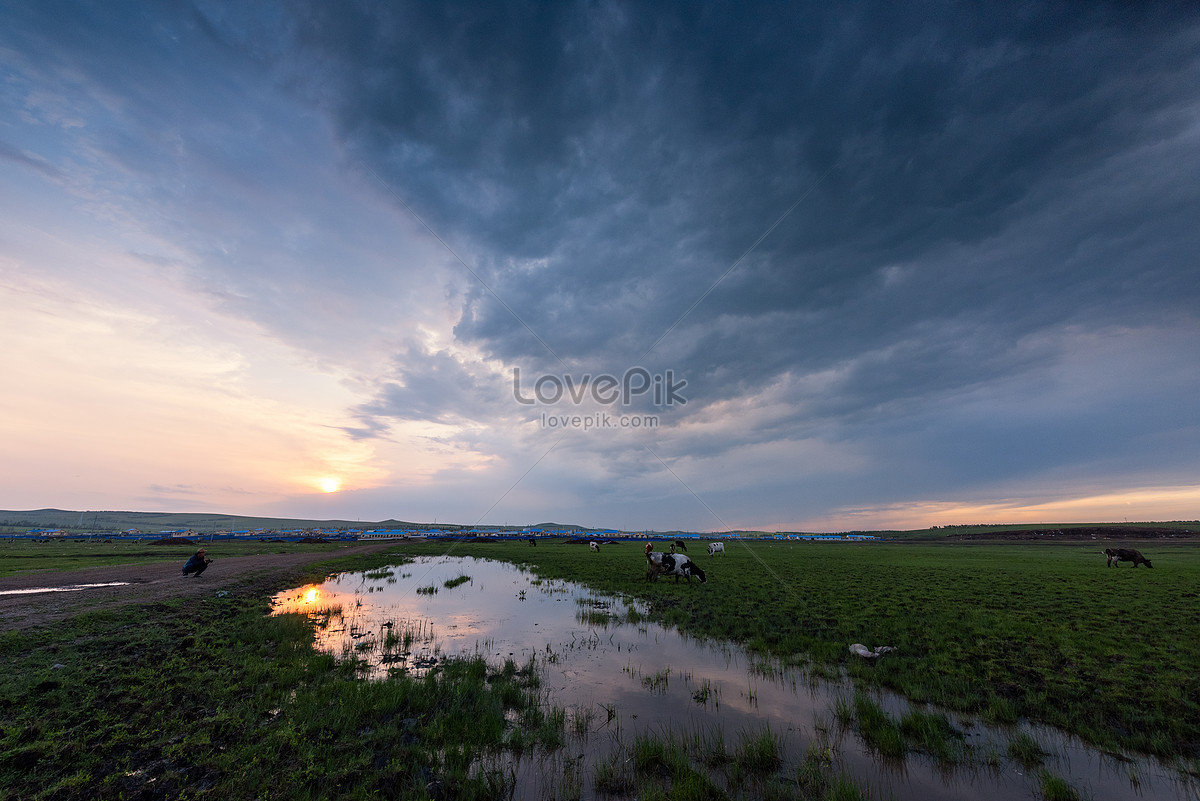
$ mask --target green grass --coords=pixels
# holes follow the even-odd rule
[[[1033,768],[1042,765],[1047,754],[1033,736],[1025,732],[1019,732],[1008,741],[1007,753],[1010,758],[1027,768]]]
[[[810,745],[809,749],[795,776],[796,786],[801,798],[817,801],[865,801],[869,797],[848,776],[834,772],[834,753],[832,747],[825,741],[819,739]]]
[[[140,798],[143,789],[160,798],[285,799],[427,798],[426,784],[439,781],[450,798],[502,797],[508,780],[502,772],[481,770],[481,759],[523,741],[513,720],[530,721],[530,741],[548,749],[562,742],[563,711],[542,709],[538,677],[531,665],[491,668],[481,659],[444,660],[437,670],[419,678],[398,674],[385,681],[364,681],[354,660],[339,660],[311,649],[314,622],[302,615],[270,616],[267,599],[233,595],[89,613],[37,630],[0,635],[0,799],[62,800]]]
[[[652,619],[695,635],[731,640],[819,675],[838,676],[844,669],[860,686],[893,688],[918,704],[928,703],[1005,724],[1024,719],[1052,724],[1103,748],[1195,758],[1200,752],[1200,638],[1195,636],[1200,578],[1200,548],[1189,544],[1139,543],[1156,568],[1107,568],[1098,544],[908,544],[728,543],[725,558],[694,557],[709,573],[709,583],[645,582],[641,543],[616,544],[594,554],[575,546],[549,542],[534,550],[514,543],[455,543],[448,552],[509,560],[533,571],[540,577],[564,579],[645,600]],[[899,648],[872,665],[846,653],[850,642]],[[443,553],[445,543],[403,545],[409,553]]]
[[[1044,769],[1038,772],[1038,777],[1041,794],[1045,801],[1080,801],[1080,794],[1065,780],[1048,772]]]
[[[856,692],[853,705],[854,713],[860,735],[869,747],[885,758],[894,760],[903,759],[908,750],[903,731],[899,725],[872,699],[864,693]]]
[[[732,753],[727,749],[720,729],[716,726],[683,735],[670,730],[637,734],[632,743],[626,743],[595,765],[594,788],[598,794],[643,799],[718,801],[729,799],[761,801],[866,801],[870,796],[854,780],[835,769],[835,752],[823,733],[812,743],[802,763],[793,769],[783,769],[780,737],[768,728],[755,732],[742,732]]]
[[[91,540],[79,541],[67,538],[43,542],[26,539],[0,539],[0,578],[21,573],[48,572],[118,565],[184,561],[199,547],[205,547],[209,556],[217,559],[248,555],[327,552],[332,556],[351,552],[354,546],[348,543],[304,544],[293,542],[265,542],[255,539],[218,541],[211,543],[195,540],[190,544],[152,545],[153,536],[140,542]]]
[[[728,794],[718,786],[704,765],[693,765],[685,740],[670,733],[659,735],[645,733],[637,736],[631,746],[629,759],[637,786],[643,791],[637,794],[640,798],[659,798],[683,801],[722,801],[729,798]]]
[[[841,697],[835,701],[835,715],[841,725],[855,728],[868,747],[887,760],[901,761],[912,751],[932,757],[944,769],[957,764],[974,762],[975,754],[965,743],[963,734],[954,727],[944,714],[910,707],[898,720],[889,715],[873,697],[861,691],[856,691],[851,702]]]
[[[640,544],[613,545],[597,554],[547,541],[535,550],[515,543],[399,543],[391,552],[485,556],[520,563],[543,579],[565,579],[643,600],[650,618],[696,635],[740,641],[757,654],[822,675],[850,674],[861,691],[832,710],[839,723],[854,725],[879,753],[925,752],[944,763],[958,759],[959,737],[944,715],[921,706],[926,702],[1004,723],[1025,719],[1052,723],[1103,746],[1195,759],[1200,752],[1200,689],[1194,668],[1200,657],[1195,631],[1200,552],[1195,546],[1139,545],[1157,568],[1106,568],[1096,546],[1033,545],[730,543],[726,558],[696,558],[709,573],[709,583],[645,582]],[[45,629],[0,635],[0,799],[119,799],[152,785],[163,797],[278,798],[422,798],[433,779],[458,798],[503,797],[511,777],[485,760],[538,748],[564,753],[588,726],[540,703],[533,665],[494,668],[477,661],[454,661],[427,677],[364,682],[353,664],[311,650],[314,619],[266,616],[266,600],[234,596],[86,614]],[[757,798],[863,798],[851,780],[837,773],[828,747],[814,747],[785,787],[770,773],[772,737],[766,732],[726,745],[721,738],[645,738],[594,770],[596,791],[632,792],[642,798],[721,798],[721,778],[751,781]],[[13,555],[25,569],[135,557],[126,544],[51,543]],[[869,691],[882,687],[898,690],[917,703],[897,720],[885,715]],[[846,653],[851,641],[899,648],[872,665]],[[1017,736],[1009,744],[1008,757],[1039,766],[1039,744]],[[1071,798],[1074,790],[1047,772],[1039,778],[1045,798]],[[386,553],[337,564],[371,571],[400,560]],[[347,551],[343,547],[237,542],[245,548]],[[583,781],[575,766],[561,789],[570,796]]]
[[[778,769],[782,763],[780,738],[768,728],[758,734],[742,733],[741,739],[734,752],[732,762],[738,772],[746,774],[768,774]]]
[[[906,739],[916,751],[930,755],[942,765],[946,765],[963,762],[967,756],[964,745],[962,733],[954,728],[944,714],[914,709],[910,709],[900,720],[899,727]]]

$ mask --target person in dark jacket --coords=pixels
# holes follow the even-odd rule
[[[187,576],[194,573],[196,577],[200,576],[213,560],[206,557],[206,550],[200,549],[188,559],[182,569],[183,576]]]

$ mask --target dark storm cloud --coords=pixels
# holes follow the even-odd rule
[[[917,395],[1002,375],[1040,357],[1013,345],[1023,336],[1065,323],[1095,325],[1119,291],[1133,308],[1194,308],[1199,288],[1190,223],[1198,198],[1178,178],[1197,164],[1142,150],[1178,137],[1194,120],[1197,18],[1187,7],[1051,4],[990,10],[960,5],[664,6],[614,3],[503,6],[400,4],[377,8],[313,5],[296,26],[296,42],[336,77],[319,88],[352,152],[445,237],[476,254],[470,261],[519,319],[476,284],[455,333],[506,361],[558,367],[521,321],[568,362],[613,370],[636,361],[797,199],[801,203],[650,355],[688,373],[699,396],[713,400],[782,374],[849,365],[863,377],[846,385],[866,406],[894,395],[900,383]],[[1120,196],[1149,182],[1167,191],[1138,206]],[[1127,185],[1093,187],[1095,206],[1072,195],[1105,173]],[[1023,227],[1043,226],[1036,241],[1015,241]]]

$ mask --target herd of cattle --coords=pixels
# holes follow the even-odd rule
[[[706,572],[687,556],[676,551],[686,551],[686,544],[681,540],[676,540],[670,546],[670,552],[658,552],[653,550],[653,544],[648,542],[645,546],[645,555],[647,562],[646,580],[655,581],[660,575],[675,576],[676,584],[681,576],[690,582],[692,576],[698,577],[701,583],[707,583]],[[1106,548],[1104,552],[1109,567],[1118,566],[1121,561],[1131,562],[1135,568],[1140,564],[1145,564],[1149,569],[1154,566],[1136,549]],[[708,555],[713,556],[717,554],[725,555],[724,542],[709,542],[708,547]],[[599,552],[601,543],[594,540],[589,543],[590,550]],[[534,540],[530,538],[530,545],[537,545]]]

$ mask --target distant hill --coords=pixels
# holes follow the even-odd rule
[[[202,513],[139,512],[131,511],[73,511],[54,509],[41,509],[24,511],[0,511],[0,530],[8,532],[23,531],[33,528],[64,529],[71,532],[98,531],[122,531],[134,529],[144,532],[184,529],[204,533],[226,530],[277,530],[323,528],[387,528],[420,530],[434,528],[455,529],[459,526],[416,523],[391,519],[382,521],[319,520],[259,517]]]

